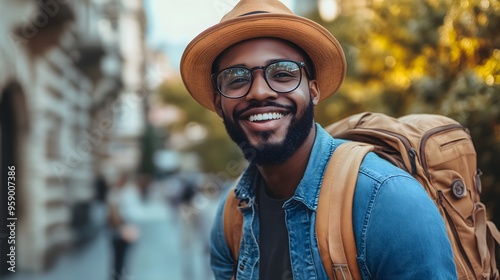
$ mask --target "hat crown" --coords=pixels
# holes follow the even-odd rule
[[[308,55],[314,65],[315,75],[320,93],[320,101],[334,94],[340,86],[345,76],[346,68],[345,56],[339,43],[329,31],[319,24],[309,19],[296,15],[279,0],[240,0],[233,9],[222,18],[221,22],[207,29],[194,38],[187,46],[181,59],[180,69],[182,78],[187,90],[198,103],[215,112],[215,90],[211,74],[214,61],[224,50],[233,45],[246,40],[256,38],[277,38],[294,43]]]
[[[241,0],[235,7],[222,18],[220,22],[224,22],[225,21],[243,16],[260,13],[290,14],[294,13],[288,8],[279,0]]]

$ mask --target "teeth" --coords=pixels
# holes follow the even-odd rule
[[[264,121],[268,120],[279,119],[283,117],[283,114],[274,112],[272,113],[268,113],[252,115],[249,117],[249,121],[253,121],[251,122],[258,121]]]

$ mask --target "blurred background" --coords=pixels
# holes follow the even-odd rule
[[[187,43],[204,29],[217,22],[238,0],[16,0],[0,0],[0,221],[0,278],[9,280],[110,279],[212,279],[208,262],[208,234],[219,196],[246,166],[238,148],[230,141],[219,118],[193,101],[183,86],[178,72],[180,57]],[[500,225],[500,44],[500,2],[493,0],[291,0],[283,2],[297,14],[313,19],[328,28],[341,42],[349,65],[346,79],[338,94],[316,107],[316,120],[324,126],[346,116],[363,111],[377,111],[396,116],[412,113],[438,113],[454,118],[470,129],[478,154],[478,165],[482,172],[482,200],[487,206],[490,218]],[[15,273],[10,272],[7,253],[15,231]],[[3,224],[11,217],[16,217],[14,232]],[[7,201],[14,190],[15,209],[8,209]],[[15,176],[15,190],[7,183],[7,177]],[[16,174],[7,172],[14,165]]]

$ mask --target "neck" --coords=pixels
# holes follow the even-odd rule
[[[293,195],[305,172],[316,136],[316,127],[314,124],[310,133],[304,142],[291,157],[282,164],[272,165],[256,165],[266,184],[266,191],[268,195],[274,198],[279,199],[289,198]]]

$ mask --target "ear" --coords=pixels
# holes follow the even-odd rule
[[[320,93],[317,81],[316,80],[312,80],[310,81],[309,82],[309,88],[311,97],[314,105],[316,105],[319,103],[320,97]]]
[[[223,111],[221,105],[221,95],[216,92],[214,92],[214,105],[215,111],[218,115],[219,117],[223,118]]]

